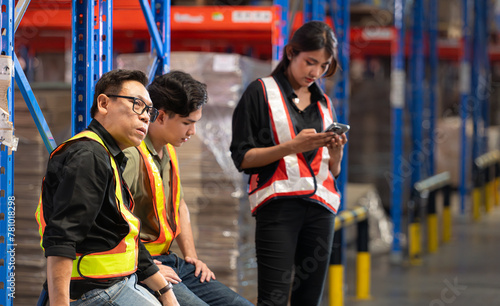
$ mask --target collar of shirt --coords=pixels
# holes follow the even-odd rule
[[[154,147],[148,134],[145,138],[144,140],[144,144],[145,142],[147,148],[152,155],[157,158],[159,158],[158,154]]]
[[[120,165],[120,169],[122,172],[126,164],[127,159],[124,154],[118,146],[116,142],[112,136],[97,120],[93,119],[89,125],[88,129],[96,133],[103,141],[109,151],[116,161]]]
[[[145,143],[148,150],[151,154],[152,155],[155,162],[159,168],[162,177],[162,179],[164,175],[163,173],[163,169],[165,169],[167,164],[169,164],[170,160],[170,156],[168,154],[167,146],[163,146],[163,156],[161,159],[159,156],[153,145],[149,136],[150,135],[147,135],[144,140]]]
[[[291,85],[284,73],[284,71],[280,71],[274,75],[275,79],[281,87],[285,95],[289,101],[293,101],[292,99],[298,96],[295,94]],[[311,93],[311,101],[319,101],[322,103],[326,104],[326,100],[323,93],[322,89],[318,86],[316,82],[309,86],[309,90]],[[292,103],[294,106],[296,104]]]

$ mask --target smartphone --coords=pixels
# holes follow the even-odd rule
[[[324,130],[324,132],[333,132],[339,135],[341,135],[349,131],[350,127],[349,125],[340,123],[334,122],[329,127]]]

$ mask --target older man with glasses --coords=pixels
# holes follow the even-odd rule
[[[147,134],[149,123],[156,119],[158,112],[153,106],[146,89],[147,79],[143,72],[132,70],[114,70],[103,75],[96,85],[91,115],[93,119],[87,129],[62,144],[51,153],[43,183],[41,196],[36,215],[40,227],[41,241],[47,260],[47,281],[44,286],[48,293],[51,305],[178,305],[170,283],[166,281],[139,238],[140,222],[131,212],[133,200],[122,178],[122,173],[127,160],[122,150],[128,147],[139,145]],[[141,281],[154,291],[156,298],[145,289],[137,285],[137,281]]]

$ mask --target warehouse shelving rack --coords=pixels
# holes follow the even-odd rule
[[[89,111],[92,104],[92,93],[96,82],[102,74],[112,69],[112,0],[78,0],[73,3],[71,16],[73,25],[72,37],[73,55],[72,62],[73,72],[72,95],[72,133],[74,134],[84,129],[90,121]],[[0,305],[12,305],[15,294],[15,204],[13,183],[14,163],[14,150],[2,144],[0,150]],[[39,131],[47,150],[50,152],[57,146],[17,57],[14,51],[14,41],[15,33],[31,1],[19,1],[14,8],[14,0],[2,0],[1,5],[1,15],[2,33],[0,37],[2,45],[2,55],[11,57],[14,68],[11,84],[7,90],[8,109],[10,122],[14,123],[13,86],[15,80]],[[149,29],[158,59],[149,76],[166,72],[169,64],[169,23],[170,1],[153,1],[154,13],[149,3],[145,0],[141,0],[142,9],[149,25]],[[61,4],[60,0],[53,3]]]
[[[12,305],[15,292],[15,287],[14,278],[15,272],[14,268],[15,252],[15,220],[9,212],[15,212],[15,202],[13,190],[13,175],[14,155],[12,149],[0,143],[0,257],[0,296],[0,303],[4,305]],[[14,0],[1,0],[1,6],[0,21],[3,35],[0,36],[1,42],[1,54],[7,56],[13,56],[14,20]],[[11,75],[10,85],[6,93],[10,123],[14,118],[12,93],[13,75]],[[7,120],[3,116],[0,120]]]

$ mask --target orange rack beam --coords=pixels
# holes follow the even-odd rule
[[[256,6],[171,6],[171,51],[209,51],[222,52],[229,51],[244,54],[250,54],[265,59],[270,59],[272,54],[272,45],[278,43],[279,35],[277,29],[279,25],[279,7],[275,6],[264,7]],[[16,44],[28,44],[38,52],[45,50],[60,50],[69,47],[62,32],[71,30],[71,1],[50,1],[34,0],[28,8],[16,34]],[[114,49],[117,53],[137,51],[137,42],[142,42],[143,48],[149,49],[149,35],[145,19],[137,0],[114,1],[113,23]],[[392,56],[393,27],[351,28],[351,57],[374,56]],[[441,59],[458,60],[460,53],[460,41],[441,41],[440,40],[438,54]],[[500,60],[500,46],[491,46],[490,51],[491,60]],[[299,12],[292,26],[293,30],[299,27],[303,16]]]

